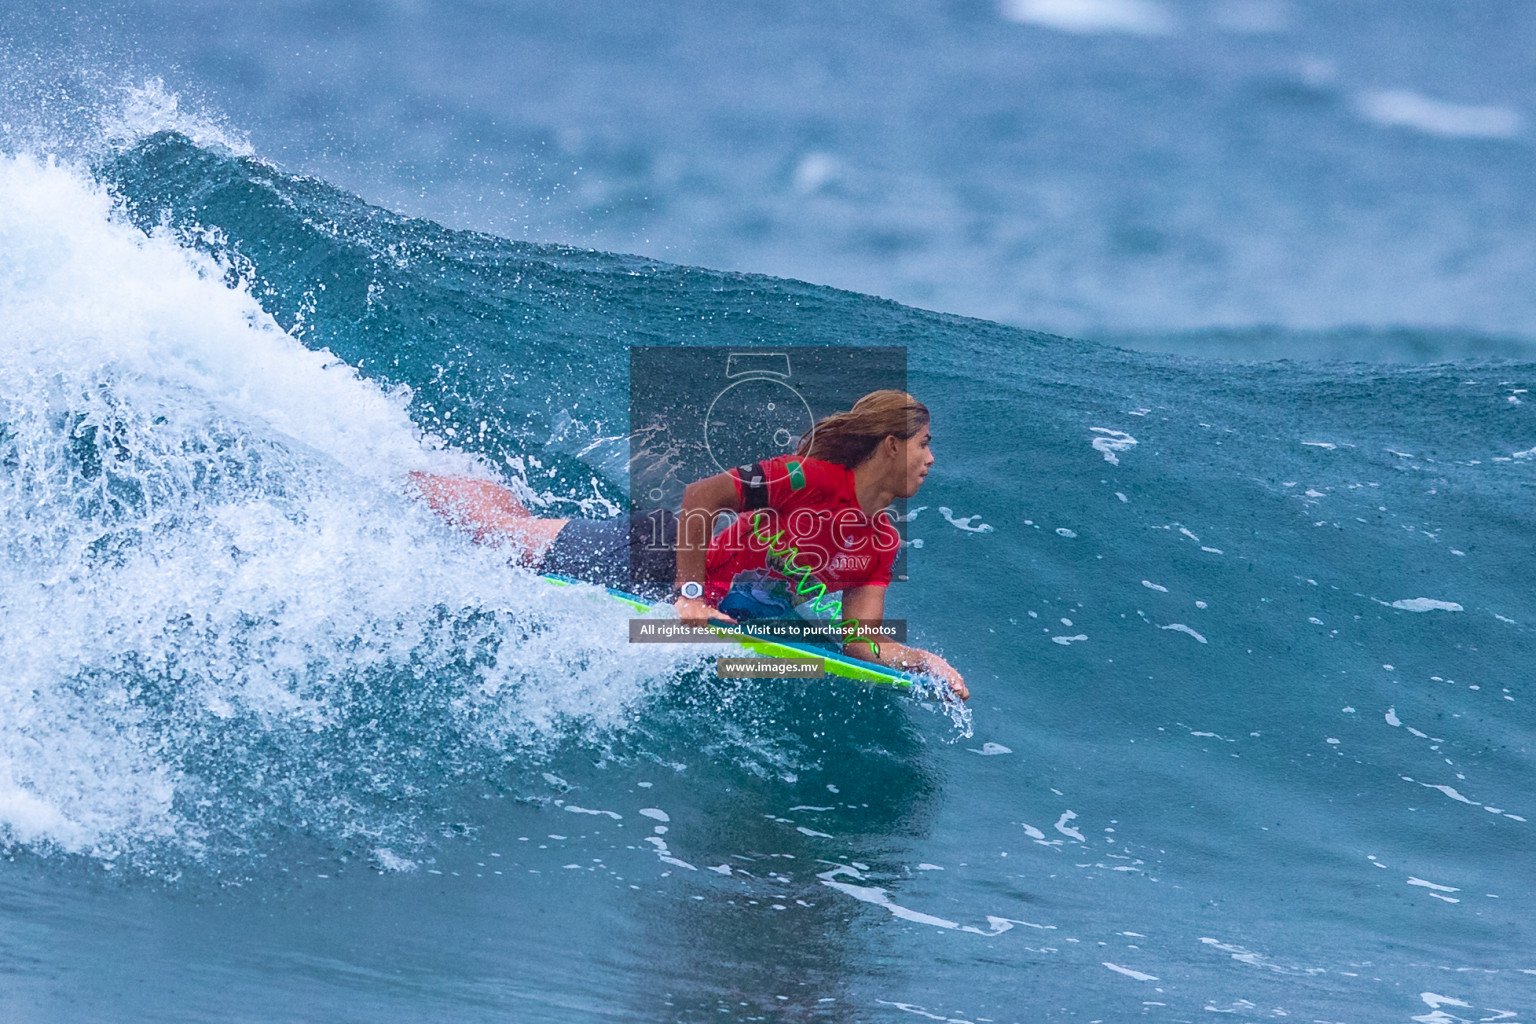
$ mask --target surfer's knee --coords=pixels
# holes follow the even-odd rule
[[[471,523],[491,518],[532,518],[532,514],[518,499],[509,487],[496,481],[470,477],[446,476],[419,471],[413,471],[408,474],[408,481],[434,511],[456,522],[462,521]]]

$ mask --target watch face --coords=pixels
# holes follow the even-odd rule
[[[702,596],[703,592],[703,588],[701,584],[695,581],[690,581],[683,584],[681,588],[681,593],[683,597],[691,599],[696,599]]]

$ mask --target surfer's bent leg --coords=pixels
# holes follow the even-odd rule
[[[451,523],[470,532],[477,543],[503,543],[513,549],[515,563],[545,573],[561,575],[654,598],[668,595],[675,572],[676,518],[665,512],[601,520],[573,519],[546,519],[533,516],[504,485],[481,479],[413,473],[409,477],[431,508]]]
[[[532,515],[509,488],[489,480],[412,472],[409,479],[433,510],[454,525],[469,532],[477,543],[503,544],[513,550],[513,562],[526,567],[538,569],[555,539],[569,520],[539,518]]]
[[[653,600],[669,596],[675,571],[676,518],[669,513],[662,512],[600,520],[574,519],[568,521],[547,551],[540,572],[570,577],[635,594]]]

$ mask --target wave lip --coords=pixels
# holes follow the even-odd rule
[[[1406,90],[1384,90],[1364,93],[1357,97],[1355,104],[1364,117],[1381,125],[1413,128],[1424,133],[1449,138],[1511,138],[1521,133],[1523,124],[1519,111],[1509,107],[1493,105],[1465,105],[1439,100]]]
[[[1170,35],[1175,29],[1174,21],[1167,9],[1152,0],[1002,0],[1002,15],[1009,20],[1051,28],[1076,34],[1096,34],[1118,32],[1147,36]]]
[[[153,77],[141,85],[122,88],[120,106],[105,113],[102,128],[107,141],[120,148],[127,148],[162,131],[177,131],[199,146],[224,151],[236,156],[255,157],[255,152],[248,139],[241,133],[232,131],[207,114],[184,108],[180,97],[166,87],[162,79]]]

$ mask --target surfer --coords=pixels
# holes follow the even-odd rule
[[[618,589],[637,589],[634,580],[668,581],[679,618],[690,621],[793,617],[806,611],[834,619],[845,635],[844,654],[897,670],[935,675],[963,700],[970,695],[961,675],[940,655],[870,635],[883,620],[886,591],[901,540],[886,511],[893,500],[915,496],[933,464],[929,411],[904,391],[882,390],[865,395],[849,410],[820,419],[800,441],[796,452],[722,472],[687,485],[679,513],[656,512],[608,520],[539,518],[531,514],[506,486],[487,480],[413,473],[410,478],[430,507],[479,541],[507,545],[516,563],[541,572],[566,575]],[[734,521],[717,533],[715,525],[722,513],[737,513]],[[841,592],[840,603],[827,595]]]

